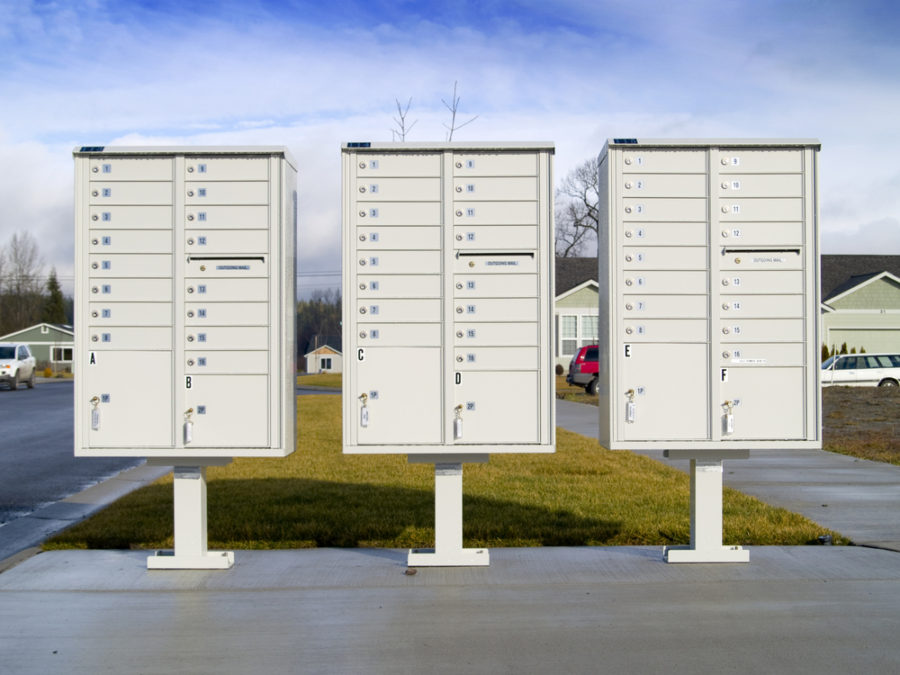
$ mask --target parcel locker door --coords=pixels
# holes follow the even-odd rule
[[[97,397],[99,418],[94,425],[89,417],[81,426],[88,432],[87,446],[97,448],[132,447],[139,438],[142,447],[172,448],[174,440],[171,405],[172,383],[172,356],[170,351],[88,351],[85,366],[90,384],[86,393],[89,398]],[[92,415],[91,406],[84,406],[85,415]]]
[[[656,344],[626,343],[619,360],[618,390],[610,393],[616,398],[623,423],[619,427],[622,431],[622,440],[687,440],[708,438],[708,358],[706,344]],[[634,414],[629,416],[627,403],[631,397],[634,404]]]
[[[455,397],[454,407],[462,405],[461,415],[463,429],[462,438],[455,440],[455,445],[494,443],[537,443],[540,439],[538,401],[538,373],[534,371],[512,372],[483,371],[479,372],[458,372],[454,389]]]
[[[801,408],[804,397],[803,367],[731,367],[720,373],[722,405],[726,399],[733,402],[734,434],[722,437],[726,440],[791,440],[804,438],[805,431],[804,424],[805,415],[787,413]],[[723,408],[719,408],[719,412],[724,414]]]
[[[252,375],[204,375],[185,375],[185,403],[192,411],[192,440],[186,447],[194,448],[213,447],[269,447],[269,417],[268,378],[266,374]]]
[[[358,397],[354,422],[359,445],[398,444],[441,444],[441,349],[437,347],[368,347],[358,349],[356,353],[350,355],[357,385],[353,395]],[[363,395],[365,395],[365,417],[363,411]]]

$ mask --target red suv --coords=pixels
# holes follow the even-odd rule
[[[598,394],[598,363],[599,349],[598,345],[592,345],[581,347],[570,362],[568,374],[566,378],[566,383],[583,386],[588,394],[594,395]]]

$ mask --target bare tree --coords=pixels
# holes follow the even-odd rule
[[[413,99],[410,97],[404,109],[398,99],[395,99],[398,113],[393,119],[398,128],[391,130],[393,140],[404,142],[407,134],[412,128],[418,120],[408,124],[407,119],[408,113]]]
[[[455,80],[452,101],[452,103],[448,103],[445,99],[441,99],[443,103],[451,113],[451,120],[449,125],[444,124],[444,127],[448,130],[447,141],[452,141],[453,135],[455,131],[471,123],[478,117],[477,115],[458,125],[456,119],[459,106],[460,98],[457,94],[457,90],[458,82]]]
[[[599,179],[598,166],[595,159],[588,159],[569,173],[556,191],[556,254],[561,257],[572,257],[584,252],[585,245],[592,239],[596,239],[599,227]]]
[[[43,303],[43,271],[44,263],[39,253],[37,243],[28,232],[14,234],[6,248],[5,257],[4,291],[0,308],[0,331],[9,332],[26,327],[39,319]]]

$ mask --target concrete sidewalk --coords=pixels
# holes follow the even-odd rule
[[[873,546],[900,551],[900,467],[822,451],[808,450],[752,450],[749,459],[727,461],[724,465],[724,484],[775,506],[779,506],[801,514],[827,528],[837,531],[851,539],[856,545]],[[594,406],[559,400],[557,404],[557,425],[592,438],[598,438],[599,410]],[[689,462],[685,460],[674,461],[664,458],[662,451],[646,451],[641,453],[685,471],[689,471]]]

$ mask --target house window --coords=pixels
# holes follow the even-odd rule
[[[332,367],[332,357],[322,357],[320,361],[320,368],[323,370],[330,370]]]
[[[580,347],[598,344],[598,314],[585,314],[583,315],[559,315],[559,329],[557,355],[561,357],[570,357],[575,355]]]
[[[73,359],[73,347],[53,347],[51,351],[51,361],[56,362],[71,362]]]
[[[44,325],[42,325],[41,328],[41,334],[48,334],[49,331],[48,326]]]

